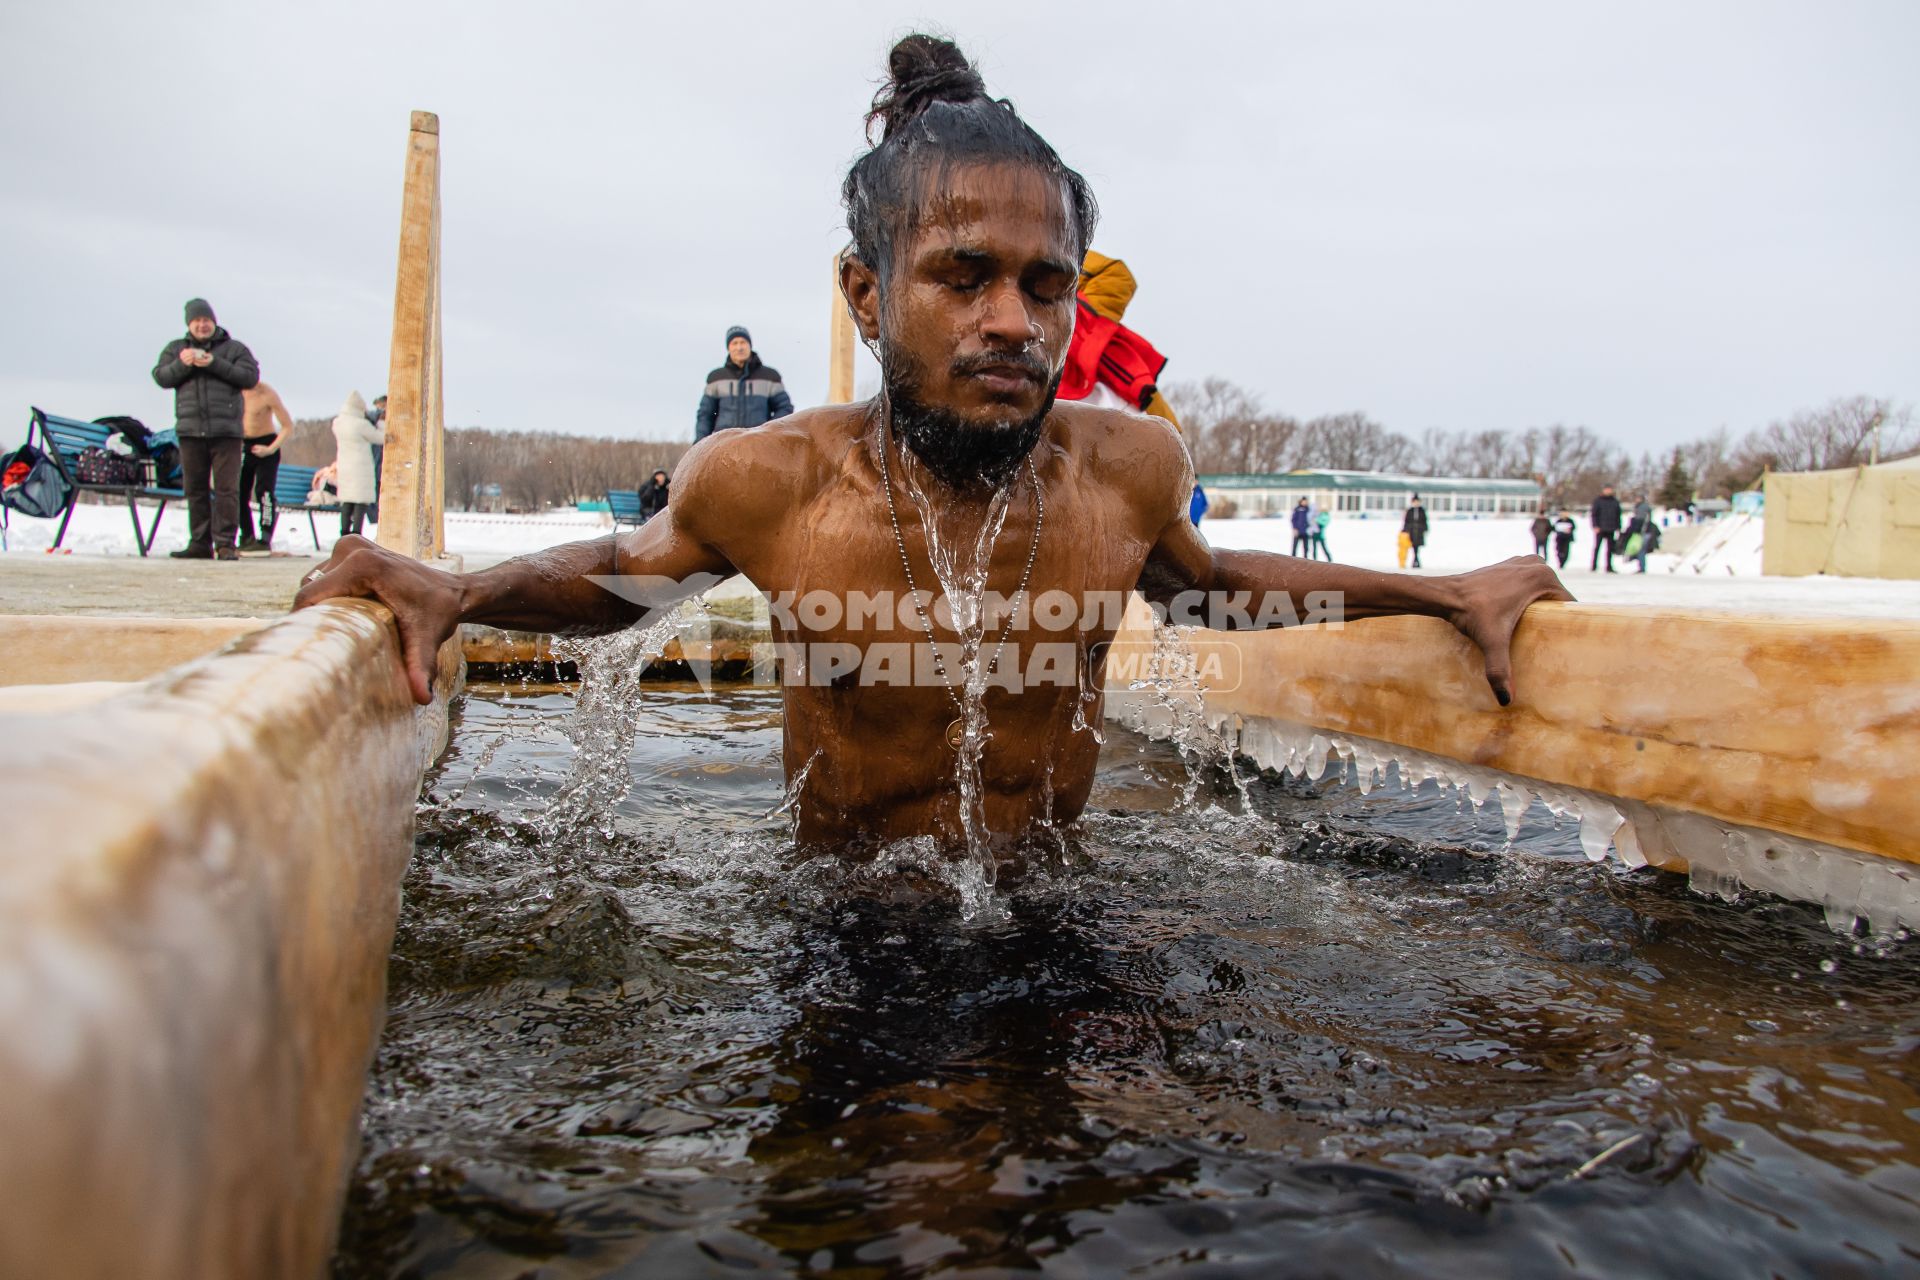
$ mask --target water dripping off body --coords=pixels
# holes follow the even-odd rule
[[[971,539],[964,536],[964,518],[956,534],[945,534],[922,468],[904,448],[900,454],[901,483],[920,519],[928,561],[941,588],[959,644],[960,676],[957,689],[948,683],[960,713],[944,737],[954,753],[954,777],[962,836],[968,856],[991,887],[997,876],[997,858],[991,847],[983,801],[982,765],[989,732],[984,699],[988,681],[1004,653],[1015,617],[1006,618],[997,642],[989,653],[985,644],[989,624],[987,595],[994,553],[1010,509],[1013,485],[993,488]],[[1032,539],[1019,586],[1010,602],[1017,616],[1026,590],[1044,521],[1044,505],[1038,473],[1029,456],[1026,474],[1031,484],[1034,515]],[[898,551],[911,590],[917,594],[908,551],[891,495],[890,438],[884,431],[881,437],[881,476]],[[935,642],[929,613],[922,607],[921,620],[930,645]],[[1051,771],[1049,767],[1046,806],[1050,823],[1052,806]],[[939,673],[944,684],[951,678],[944,668]]]

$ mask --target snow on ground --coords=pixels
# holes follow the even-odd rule
[[[1594,544],[1583,520],[1562,580],[1577,599],[1590,602],[1808,616],[1920,618],[1920,581],[1827,577],[1764,577],[1757,575],[1760,522],[1754,521],[1723,554],[1712,557],[1703,573],[1682,567],[1679,555],[1649,555],[1646,575],[1637,573],[1637,564],[1615,557],[1615,575],[1589,570]],[[1425,573],[1454,573],[1532,552],[1531,517],[1433,520],[1421,561]],[[1377,570],[1397,571],[1398,519],[1335,518],[1327,530],[1328,549],[1337,560]],[[1293,537],[1290,522],[1282,518],[1207,519],[1201,528],[1212,547],[1288,552]],[[1753,566],[1744,574],[1728,570],[1729,562],[1736,568]]]
[[[448,512],[445,525],[449,551],[485,563],[566,542],[602,536],[612,530],[611,517],[603,512],[552,511],[532,516]],[[83,504],[76,508],[62,547],[86,555],[138,555],[131,519],[122,505]],[[320,539],[317,553],[306,512],[283,512],[274,538],[275,550],[323,558],[338,536],[339,516],[332,513],[314,513],[312,518]],[[7,542],[11,552],[43,552],[51,546],[59,521],[31,519],[10,511]],[[157,556],[185,544],[188,525],[184,503],[169,503],[152,553]],[[152,520],[153,506],[141,505],[143,528]],[[377,529],[369,525],[364,532],[372,537]]]
[[[1920,618],[1920,581],[1825,577],[1771,578],[1757,576],[1760,522],[1754,521],[1725,552],[1711,557],[1702,573],[1683,567],[1679,555],[1650,555],[1646,576],[1621,559],[1615,576],[1589,571],[1593,540],[1583,526],[1562,579],[1577,598],[1592,602],[1809,616]],[[605,513],[555,511],[529,516],[453,512],[446,515],[447,548],[476,569],[516,554],[606,534],[613,527]],[[1530,517],[1434,520],[1422,559],[1425,573],[1453,573],[1531,552]],[[1336,518],[1328,528],[1328,548],[1339,561],[1396,572],[1397,519]],[[76,509],[64,544],[78,554],[131,556],[138,553],[125,507],[85,504]],[[1293,531],[1284,518],[1207,519],[1201,530],[1214,547],[1287,552]],[[10,513],[9,554],[40,554],[50,545],[57,522],[36,520]],[[315,555],[304,512],[283,515],[275,538],[278,549],[302,555]],[[169,504],[154,552],[156,556],[185,544],[186,515],[183,505]],[[316,515],[322,554],[331,547],[338,526],[337,517]]]

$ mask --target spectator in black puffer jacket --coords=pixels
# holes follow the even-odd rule
[[[745,327],[735,326],[727,331],[728,362],[709,373],[704,394],[696,416],[695,442],[718,430],[755,426],[792,413],[794,408],[777,370],[763,364],[752,348],[751,338]]]
[[[166,345],[152,373],[156,384],[175,391],[176,426],[190,525],[188,546],[170,554],[175,558],[237,560],[235,536],[238,523],[240,475],[243,455],[243,393],[259,382],[258,364],[249,349],[217,325],[213,309],[204,299],[194,298],[185,305],[188,334]]]

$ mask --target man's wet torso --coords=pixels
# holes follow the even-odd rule
[[[756,532],[720,548],[775,604],[775,640],[785,648],[785,765],[789,779],[806,773],[799,801],[801,839],[960,837],[957,759],[948,731],[961,712],[929,666],[927,639],[910,593],[880,480],[877,429],[863,407],[809,412],[771,428],[789,438],[755,443],[805,454],[803,481],[776,534]],[[1102,707],[1097,680],[1101,645],[1111,640],[1125,596],[1137,583],[1160,523],[1137,498],[1143,467],[1166,470],[1167,428],[1154,420],[1075,407],[1056,408],[1033,455],[1034,472],[1019,468],[987,574],[987,591],[1013,598],[1029,555],[1036,519],[1033,474],[1038,475],[1045,510],[1028,586],[1030,599],[1053,593],[1054,611],[1010,632],[996,670],[1021,688],[989,687],[982,697],[988,735],[981,758],[982,812],[995,837],[1016,838],[1041,822],[1071,819],[1083,808],[1093,780]],[[938,591],[920,507],[906,492],[901,449],[890,454],[895,511],[917,588]],[[985,508],[979,502],[943,505],[935,498],[937,536],[943,544],[975,545]],[[1001,629],[988,626],[980,661],[991,657]],[[934,637],[949,646],[959,638],[936,616]],[[811,670],[802,677],[791,657],[804,645]],[[949,659],[945,675],[956,689],[964,672]],[[1165,475],[1149,488],[1168,489],[1179,476]],[[856,607],[876,597],[889,603],[877,609]]]

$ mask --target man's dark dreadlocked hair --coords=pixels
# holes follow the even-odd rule
[[[1006,161],[1028,164],[1064,183],[1082,256],[1091,242],[1098,214],[1094,197],[1081,175],[1064,165],[1053,148],[1022,120],[1010,102],[989,98],[979,72],[952,41],[917,33],[898,41],[888,56],[889,81],[876,94],[866,121],[869,141],[878,122],[882,139],[853,164],[842,187],[854,254],[885,281],[891,273],[897,235],[914,224],[921,203],[931,186],[926,179],[931,171],[971,161]]]

